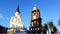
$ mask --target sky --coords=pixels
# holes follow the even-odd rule
[[[42,25],[43,25],[49,22],[49,21],[53,21],[54,26],[56,26],[59,32],[60,30],[60,26],[58,25],[58,21],[60,18],[60,0],[0,0],[0,25],[5,26],[3,27],[8,27],[9,29],[10,25],[10,20],[13,15],[14,17],[14,12],[15,12],[18,5],[19,3],[19,8],[21,13],[20,14],[26,28],[29,29],[30,23],[30,15],[32,8],[33,10],[34,5],[36,5],[36,7],[40,10],[40,14],[42,19]]]

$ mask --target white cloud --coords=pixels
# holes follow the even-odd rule
[[[0,14],[0,19],[4,17],[2,16],[4,15]]]

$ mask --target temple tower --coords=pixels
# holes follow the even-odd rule
[[[38,8],[37,8],[35,4],[34,7],[32,11],[31,10],[30,22],[30,26],[29,30],[33,32],[37,32],[35,31],[40,32],[42,27],[41,20],[40,12]]]
[[[19,4],[14,14],[15,15],[11,17],[10,22],[10,28],[23,28],[24,26],[23,20],[22,20],[19,9]]]
[[[19,4],[18,6],[15,12],[14,11],[14,16],[11,17],[10,22],[10,27],[7,31],[7,34],[10,34],[8,33],[13,34],[17,34],[17,33],[21,34],[21,31],[23,33],[27,33],[25,31],[27,30],[24,26],[23,20],[22,20],[19,9]]]

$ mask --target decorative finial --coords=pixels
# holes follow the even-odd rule
[[[36,10],[37,8],[35,3],[34,6],[33,10]]]

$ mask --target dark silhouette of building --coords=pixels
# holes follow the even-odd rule
[[[7,33],[7,29],[9,29],[0,25],[0,33]]]
[[[48,29],[48,25],[46,24],[44,24],[43,29],[43,34],[47,34]]]
[[[56,34],[57,33],[57,29],[53,24],[53,22],[49,22],[49,26],[51,31],[51,34]]]

